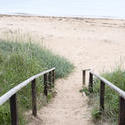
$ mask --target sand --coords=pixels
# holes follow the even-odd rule
[[[20,30],[21,32],[28,33],[32,34],[33,36],[41,39],[40,45],[45,46],[53,51],[53,52],[66,57],[75,65],[75,72],[71,73],[69,77],[65,79],[61,79],[56,81],[56,87],[57,95],[49,104],[38,111],[38,118],[36,119],[32,118],[32,119],[29,125],[92,125],[91,111],[91,107],[88,103],[87,97],[82,95],[79,91],[82,87],[82,70],[86,68],[92,68],[96,73],[102,72],[108,70],[112,70],[115,66],[119,64],[124,66],[125,58],[125,20],[93,19],[87,19],[65,18],[41,17],[34,17],[12,16],[0,16],[0,33],[13,32],[16,30]]]

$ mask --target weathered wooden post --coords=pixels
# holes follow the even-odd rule
[[[90,71],[89,76],[89,92],[92,93],[93,91],[93,75]]]
[[[53,86],[54,88],[55,80],[55,68],[52,72],[52,78]]]
[[[121,97],[119,97],[119,121],[118,125],[125,125],[125,99]]]
[[[86,70],[83,70],[82,75],[83,79],[82,83],[83,81],[83,87],[85,85],[86,81]]]
[[[44,74],[44,95],[47,96],[48,95],[47,84],[47,74],[48,73]]]
[[[32,92],[32,112],[33,116],[35,116],[36,118],[37,114],[37,109],[36,96],[36,80],[34,79],[31,84]]]
[[[102,80],[100,83],[100,110],[101,112],[104,111],[104,101],[105,89],[105,84]]]
[[[52,87],[52,72],[50,71],[48,76],[49,86],[50,90]]]
[[[18,116],[17,107],[17,103],[16,94],[14,94],[10,99],[10,105],[11,119],[11,125],[18,125]]]

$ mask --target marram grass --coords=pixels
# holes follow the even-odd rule
[[[119,96],[116,92],[106,85],[105,86],[105,109],[103,113],[102,112],[102,116],[99,110],[99,101],[100,81],[96,79],[94,79],[95,83],[94,81],[94,91],[91,95],[90,93],[88,94],[90,98],[90,103],[94,104],[93,105],[92,114],[92,116],[96,124],[101,124],[103,122],[108,121],[110,125],[117,125],[118,123],[119,107]],[[121,89],[125,91],[125,70],[121,68],[120,67],[119,65],[118,67],[113,70],[115,71],[109,72],[105,72],[100,75],[103,77]],[[89,93],[88,92],[87,89],[85,92]]]
[[[53,54],[49,49],[43,48],[36,44],[34,44],[30,42],[17,42],[19,41],[14,42],[6,40],[1,40],[0,43],[0,96],[2,95],[10,89],[32,76],[47,69],[54,67],[56,68],[56,78],[61,78],[66,77],[69,73],[73,71],[74,66],[66,59],[65,58],[58,55]],[[31,86],[29,85],[23,89],[19,92],[17,96],[18,100],[19,114],[19,121],[20,125],[22,125],[26,124],[25,120],[24,119],[22,111],[24,111],[31,108]],[[8,102],[1,106],[0,107],[0,125],[9,125],[10,123],[10,117],[9,104]],[[39,97],[42,91],[43,93],[43,89],[42,78],[38,78],[40,79],[37,79],[37,97]]]

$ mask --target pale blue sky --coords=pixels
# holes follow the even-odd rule
[[[19,0],[0,0],[0,13],[27,13],[39,15],[49,16],[87,16],[108,17],[125,18],[125,0]]]

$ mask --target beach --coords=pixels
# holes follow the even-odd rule
[[[116,19],[82,18],[55,17],[30,16],[14,16],[0,15],[0,39],[2,39],[2,35],[8,33],[14,33],[16,30],[25,34],[29,34],[37,40],[40,45],[45,47],[49,49],[55,53],[65,57],[71,61],[75,65],[75,70],[68,78],[64,79],[57,80],[56,85],[57,95],[47,106],[42,108],[38,113],[39,119],[31,121],[33,122],[29,125],[68,125],[66,124],[74,125],[78,124],[79,125],[88,125],[92,124],[91,111],[90,113],[91,107],[87,103],[87,97],[83,97],[79,91],[82,87],[82,70],[88,68],[93,70],[98,73],[106,71],[112,71],[115,67],[119,65],[124,67],[125,63],[125,20]]]
[[[15,16],[0,16],[0,32],[13,32],[18,30],[24,33],[28,33],[35,37],[35,36],[40,38],[42,42],[39,44],[42,44],[56,53],[58,53],[63,56],[67,57],[70,61],[74,62],[74,65],[80,69],[80,70],[86,68],[90,68],[98,70],[102,70],[109,67],[114,65],[114,63],[119,63],[120,59],[124,59],[125,53],[124,54],[125,38],[125,34],[124,36],[125,28],[125,20],[116,20],[106,19],[76,18],[65,18],[47,17]]]

